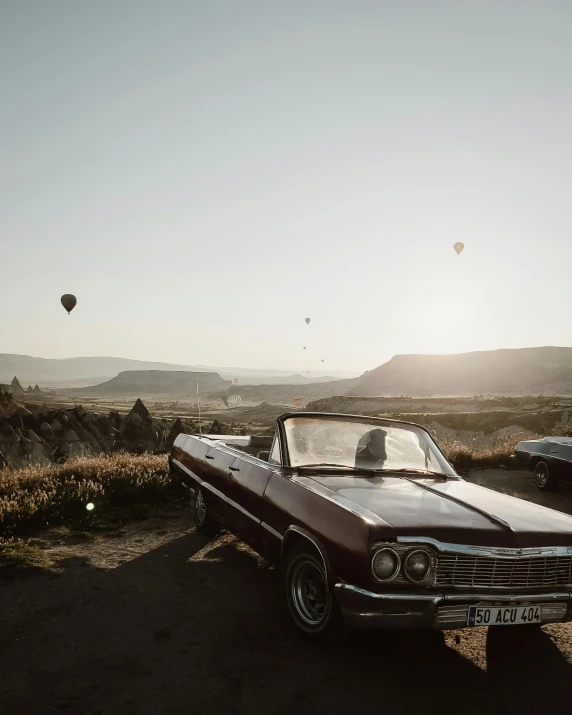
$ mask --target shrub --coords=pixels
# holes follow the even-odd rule
[[[521,432],[516,434],[506,434],[493,439],[491,445],[479,447],[474,444],[469,444],[454,440],[438,440],[440,447],[449,461],[457,468],[469,468],[490,467],[502,465],[507,466],[512,464],[511,458],[514,454],[514,448],[521,440],[536,439],[540,436],[529,432]]]
[[[48,569],[51,565],[51,561],[47,553],[37,546],[25,542],[19,539],[6,539],[0,537],[0,569]]]
[[[25,527],[58,523],[67,520],[84,520],[90,516],[85,506],[92,501],[97,510],[104,506],[131,506],[156,502],[167,499],[171,484],[166,455],[135,455],[122,453],[101,457],[84,457],[72,459],[61,465],[32,466],[19,470],[4,469],[0,471],[0,533],[11,534]]]

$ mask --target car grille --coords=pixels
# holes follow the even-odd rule
[[[435,579],[435,586],[469,587],[518,588],[567,585],[572,582],[571,568],[572,564],[572,556],[559,556],[504,558],[458,554],[439,554],[437,561]]]

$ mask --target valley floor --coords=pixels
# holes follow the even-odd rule
[[[228,713],[310,714],[381,711],[396,714],[505,714],[569,713],[572,700],[572,624],[550,625],[531,633],[513,629],[477,629],[429,633],[355,633],[342,645],[323,648],[305,643],[291,627],[281,596],[279,573],[227,533],[210,542],[195,532],[187,505],[160,515],[100,533],[92,542],[73,537],[63,528],[46,532],[44,545],[59,567],[56,573],[3,576],[0,582],[0,712],[15,715],[39,715],[55,712],[73,715],[162,715]],[[491,469],[466,475],[471,480],[572,513],[572,498],[563,492],[546,496],[535,489],[528,473]]]

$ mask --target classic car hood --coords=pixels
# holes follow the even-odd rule
[[[387,536],[387,524],[393,528],[394,536],[428,536],[444,542],[509,547],[527,547],[557,545],[572,545],[572,517],[565,514],[458,479],[422,478],[412,475],[405,478],[388,475],[383,477],[339,476],[311,476],[307,482],[315,482],[340,497],[351,508],[352,502],[366,514],[374,515],[372,529]]]

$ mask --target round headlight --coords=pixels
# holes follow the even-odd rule
[[[427,577],[431,564],[431,560],[429,554],[422,550],[416,550],[409,553],[406,558],[404,564],[404,570],[407,577],[413,581],[422,581]]]
[[[383,548],[376,552],[372,561],[372,570],[375,577],[381,581],[385,581],[393,579],[399,572],[401,563],[398,555],[393,549],[387,548]]]

